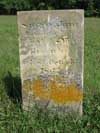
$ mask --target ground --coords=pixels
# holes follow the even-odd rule
[[[52,132],[59,133],[67,133],[65,132],[72,133],[99,133],[100,131],[100,98],[99,100],[100,94],[100,19],[98,18],[85,18],[85,38],[84,57],[85,55],[84,64],[84,95],[83,112],[83,116],[80,118],[75,117],[77,116],[71,115],[67,115],[51,113],[50,111],[43,111],[37,107],[32,110],[34,111],[28,112],[23,112],[20,106],[21,101],[20,96],[21,98],[20,87],[21,89],[20,76],[19,56],[18,41],[17,20],[16,16],[0,16],[0,133],[18,133],[16,132],[23,133],[54,133]]]

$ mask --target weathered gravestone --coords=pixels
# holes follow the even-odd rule
[[[73,110],[78,111],[82,114],[82,109],[83,87],[83,65],[84,37],[83,38],[84,32],[84,14],[83,10],[57,10],[53,11],[32,11],[18,12],[18,21],[19,37],[20,59],[21,70],[22,88],[23,104],[24,108],[31,107],[34,103],[40,106],[59,110],[63,109],[68,111],[69,110]]]

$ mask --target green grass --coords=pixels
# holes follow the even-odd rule
[[[84,68],[85,66],[84,75],[84,98],[83,109],[84,113],[81,119],[71,115],[62,115],[64,114],[58,115],[57,113],[53,113],[49,111],[41,111],[41,109],[37,108],[37,107],[32,110],[34,111],[28,112],[23,112],[18,103],[18,100],[20,104],[20,93],[18,93],[18,91],[21,87],[20,82],[20,74],[19,61],[18,40],[17,25],[17,21],[15,16],[0,16],[0,133],[55,133],[99,133],[100,131],[100,76],[100,19],[98,18],[86,18],[85,21],[85,55]]]

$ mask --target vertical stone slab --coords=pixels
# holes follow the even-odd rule
[[[56,110],[61,110],[63,109],[67,111],[72,110],[82,113],[83,86],[83,75],[84,41],[84,14],[83,10],[57,10],[53,11],[32,11],[18,12],[18,18],[19,40],[20,59],[21,75],[22,85],[23,107],[25,108],[30,107],[34,104],[38,104],[40,106],[45,107]]]

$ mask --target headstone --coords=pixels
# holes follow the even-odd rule
[[[39,106],[53,110],[63,110],[68,111],[73,110],[82,113],[83,86],[83,62],[84,54],[83,56],[84,50],[84,10],[52,10],[50,11],[26,11],[18,12],[18,20],[19,38],[20,60],[21,71],[22,89],[23,105],[24,109],[31,107],[35,104]]]

